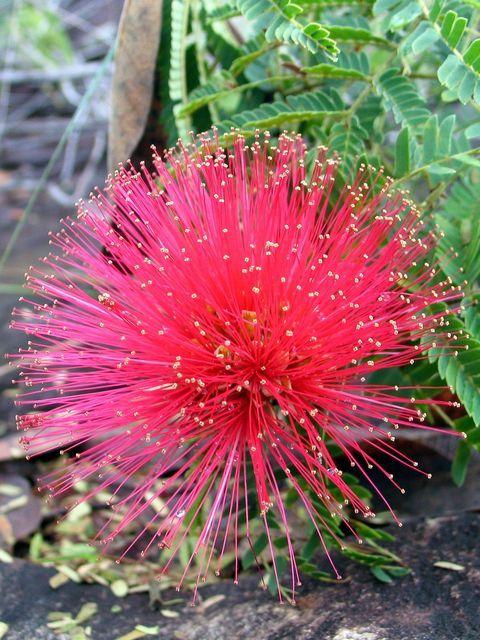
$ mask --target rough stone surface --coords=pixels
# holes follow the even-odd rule
[[[8,640],[51,640],[58,638],[46,625],[48,612],[67,611],[76,614],[83,603],[95,601],[98,605],[98,613],[88,621],[92,628],[92,639],[113,640],[132,630],[137,623],[149,626],[159,625],[160,630],[157,639],[200,640],[247,639],[272,640],[478,640],[480,624],[480,560],[477,549],[480,532],[480,514],[466,513],[448,517],[418,520],[407,524],[398,538],[396,550],[413,569],[412,575],[391,585],[377,582],[365,568],[349,565],[344,569],[350,580],[337,584],[308,583],[303,587],[296,607],[280,605],[268,594],[259,590],[257,576],[243,576],[238,587],[227,581],[202,589],[203,603],[218,594],[225,595],[224,599],[205,609],[201,604],[192,609],[187,598],[184,605],[167,606],[180,616],[168,619],[150,608],[147,595],[137,594],[118,600],[106,587],[69,583],[55,591],[49,587],[48,579],[54,571],[20,561],[0,565],[0,619],[10,625]],[[448,561],[464,566],[464,571],[452,571],[433,566],[437,561]],[[119,603],[123,610],[119,613],[111,613],[111,606]]]

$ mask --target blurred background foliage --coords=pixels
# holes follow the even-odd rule
[[[2,13],[0,25],[0,36],[4,45],[8,43],[15,46],[15,50],[19,55],[17,63],[21,67],[34,67],[42,69],[54,66],[71,63],[74,58],[74,50],[70,38],[58,16],[54,12],[53,3],[46,3],[42,6],[31,3],[20,3],[14,19],[6,12]]]

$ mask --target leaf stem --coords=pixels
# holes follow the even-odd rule
[[[438,164],[442,164],[449,161],[461,161],[462,156],[469,156],[477,154],[480,154],[480,147],[476,147],[467,151],[461,152],[450,156],[446,156],[421,166],[416,169],[408,174],[396,180],[392,183],[392,187],[396,187],[400,184],[405,182],[415,177],[432,166]]]
[[[433,409],[444,421],[447,424],[453,429],[459,431],[456,428],[454,421],[450,418],[442,408],[436,405],[431,406]]]
[[[178,117],[184,117],[196,111],[202,107],[208,105],[217,100],[237,93],[241,93],[250,89],[255,88],[268,83],[275,84],[281,84],[287,82],[302,82],[302,78],[292,75],[281,75],[279,76],[275,76],[263,78],[258,80],[246,83],[233,87],[222,89],[216,92],[193,101],[185,106],[180,108],[178,112]]]

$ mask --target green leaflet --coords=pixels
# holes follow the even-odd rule
[[[338,59],[336,63],[321,63],[311,66],[302,67],[302,71],[308,74],[318,77],[361,80],[365,82],[369,80],[370,67],[367,55],[363,52],[342,52],[339,55]]]
[[[169,85],[170,98],[175,102],[181,100],[185,97],[185,52],[186,46],[185,41],[187,28],[189,8],[189,2],[181,0],[173,0],[171,12],[171,41],[170,62]]]
[[[450,91],[458,97],[458,100],[464,104],[468,103],[472,98],[475,103],[480,104],[480,76],[479,72],[480,54],[480,39],[473,42],[470,46],[467,52],[476,51],[478,44],[479,53],[479,57],[475,59],[475,68],[469,68],[465,62],[465,58],[454,54],[449,55],[440,67],[438,71],[438,77],[441,83],[447,87]]]
[[[170,99],[174,103],[182,102],[186,104],[187,96],[186,51],[186,40],[188,24],[190,0],[172,0],[171,11],[171,38],[170,61],[169,75],[168,82]],[[180,136],[184,137],[189,126],[188,121],[182,121],[176,117],[176,110],[175,107],[173,111],[175,118],[176,126]]]
[[[324,9],[339,7],[344,7],[342,6],[350,7],[353,5],[363,6],[369,8],[374,6],[375,0],[303,0],[302,5],[305,6],[312,5]]]
[[[463,104],[472,101],[480,105],[480,38],[470,40],[468,33],[469,19],[453,10],[448,8],[449,3],[442,0],[435,0],[429,11],[423,0],[417,0],[416,4],[420,6],[425,18],[406,39],[402,46],[402,51],[404,55],[411,53],[419,55],[429,50],[432,45],[440,43],[451,51],[438,66],[437,76],[441,84],[447,88],[452,96]]]
[[[456,173],[456,167],[455,160],[460,163],[465,161],[465,156],[461,153],[470,149],[460,148],[454,139],[456,120],[455,114],[448,116],[440,122],[436,114],[427,119],[422,127],[418,127],[414,130],[407,126],[402,129],[397,138],[395,148],[395,175],[400,177],[424,169],[432,178]]]
[[[210,81],[206,84],[198,87],[188,95],[188,103],[184,105],[177,111],[180,117],[193,112],[212,101],[224,95],[229,93],[231,89],[235,88],[237,85],[231,73],[222,70],[217,76],[212,77]]]
[[[263,531],[256,539],[252,547],[247,550],[242,557],[242,565],[245,570],[255,565],[257,559],[259,554],[267,548],[268,544],[268,539],[267,535]]]
[[[348,123],[337,123],[332,127],[329,140],[329,147],[339,154],[340,158],[343,160],[340,168],[345,178],[349,177],[352,173],[357,164],[357,160],[365,151],[365,145],[368,138],[368,133],[360,124],[358,119],[355,115]]]
[[[208,14],[208,22],[210,23],[216,20],[226,20],[236,16],[240,15],[239,9],[233,4],[228,4],[212,9]]]
[[[467,475],[468,465],[471,455],[471,449],[466,441],[461,441],[458,445],[456,453],[453,461],[451,470],[452,478],[457,486],[461,487],[464,483]]]
[[[432,346],[429,350],[429,360],[437,363],[439,374],[459,397],[467,412],[472,419],[476,426],[480,426],[480,335],[467,329],[462,318],[452,313],[447,313],[447,306],[443,304],[434,305],[434,311],[439,312],[445,311],[444,320],[449,323],[449,331],[458,338],[448,346]]]
[[[397,137],[395,148],[395,175],[399,177],[397,184],[413,178],[428,175],[432,185],[438,185],[443,181],[450,182],[456,174],[461,174],[470,167],[480,168],[479,148],[471,148],[464,134],[460,133],[454,138],[455,115],[451,114],[440,123],[437,116],[431,116],[426,122],[424,127],[417,127],[415,131],[408,127],[404,128]]]
[[[437,248],[437,255],[444,261],[443,270],[458,284],[463,284],[466,279],[470,288],[476,287],[480,274],[480,226],[478,222],[478,203],[480,199],[480,185],[467,177],[455,183],[441,210],[435,214],[435,220],[442,233]],[[480,335],[480,326],[474,322],[474,318],[479,316],[474,306],[466,316],[469,321],[468,329],[476,335]]]
[[[315,22],[303,23],[298,19],[303,10],[300,6],[288,0],[237,0],[236,4],[238,9],[246,18],[254,23],[258,29],[265,29],[265,38],[267,42],[281,41],[295,44],[313,53],[322,51],[335,60],[339,52],[336,42],[329,36],[329,30],[322,25]]]
[[[273,48],[274,43],[267,43],[263,36],[258,36],[246,42],[242,47],[240,56],[238,56],[231,66],[229,71],[235,76],[243,72],[245,68],[257,59]]]
[[[422,21],[408,37],[404,41],[401,46],[401,52],[405,55],[412,53],[416,55],[421,55],[424,51],[428,51],[432,45],[436,43],[439,38],[438,34],[428,22]]]
[[[386,103],[387,108],[391,108],[393,112],[396,122],[406,124],[414,127],[425,123],[430,114],[425,102],[418,92],[417,88],[413,82],[400,74],[400,70],[396,68],[392,68],[382,74],[378,81],[378,88]]]
[[[231,127],[237,127],[243,131],[251,131],[257,128],[264,128],[273,127],[299,121],[316,121],[327,115],[340,115],[345,113],[345,106],[338,93],[332,90],[328,93],[319,91],[290,96],[283,100],[264,104],[255,109],[242,112],[219,125],[219,131],[225,133],[229,131]]]
[[[374,35],[371,31],[365,28],[349,26],[328,26],[331,37],[340,42],[346,42],[356,44],[377,44],[385,46],[389,46],[389,43],[387,39]]]
[[[160,114],[161,130],[166,139],[168,145],[174,144],[178,138],[178,133],[173,111],[173,103],[170,97],[168,82],[170,71],[171,31],[170,25],[171,21],[172,0],[166,0],[163,5],[162,14],[162,28],[160,42],[160,46],[157,58],[157,76],[159,79],[159,93],[158,97],[161,103]]]
[[[410,134],[408,127],[404,127],[399,133],[396,140],[395,149],[395,167],[394,171],[396,176],[403,176],[407,174],[411,171],[412,163],[412,146],[414,143]]]
[[[291,75],[287,75],[272,77],[266,77],[254,82],[237,85],[232,75],[227,72],[224,72],[209,83],[196,89],[189,97],[189,102],[178,110],[178,116],[184,116],[197,110],[203,106],[226,97],[230,97],[234,94],[241,93],[250,89],[264,85],[291,85],[299,82],[298,77]]]
[[[386,14],[386,28],[391,31],[396,31],[404,28],[419,17],[422,13],[422,9],[416,0],[376,0],[373,10],[375,15],[379,15]]]

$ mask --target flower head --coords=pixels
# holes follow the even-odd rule
[[[412,203],[400,193],[389,195],[389,182],[364,166],[351,184],[339,189],[336,159],[329,159],[322,147],[308,172],[306,148],[300,136],[283,134],[274,145],[266,134],[249,146],[239,134],[227,151],[212,137],[154,158],[155,171],[121,167],[103,190],[79,205],[77,219],[64,219],[62,231],[51,236],[56,250],[28,275],[28,285],[36,295],[31,311],[13,324],[30,334],[29,347],[21,352],[22,377],[29,388],[19,403],[34,411],[19,418],[27,446],[35,452],[58,448],[77,451],[66,476],[48,478],[48,488],[59,493],[92,474],[101,476],[94,491],[111,490],[121,514],[108,530],[107,541],[145,513],[156,498],[163,502],[144,525],[156,528],[148,543],[168,547],[173,558],[200,512],[205,512],[194,551],[199,580],[213,563],[219,570],[226,548],[232,548],[237,559],[242,535],[250,542],[249,503],[257,502],[275,564],[274,546],[267,513],[272,508],[283,528],[289,555],[293,590],[299,581],[288,513],[281,495],[285,485],[295,489],[320,538],[330,525],[317,506],[322,502],[331,513],[344,513],[332,488],[356,514],[373,515],[367,505],[349,488],[327,444],[332,440],[342,452],[344,461],[368,481],[368,470],[374,467],[390,479],[388,470],[375,461],[374,451],[387,454],[413,468],[417,464],[395,448],[393,432],[401,426],[422,427],[424,416],[413,399],[397,395],[389,386],[369,383],[370,373],[414,362],[433,342],[442,340],[445,311],[431,312],[431,305],[460,297],[448,281],[440,281],[428,257],[435,240]]]

